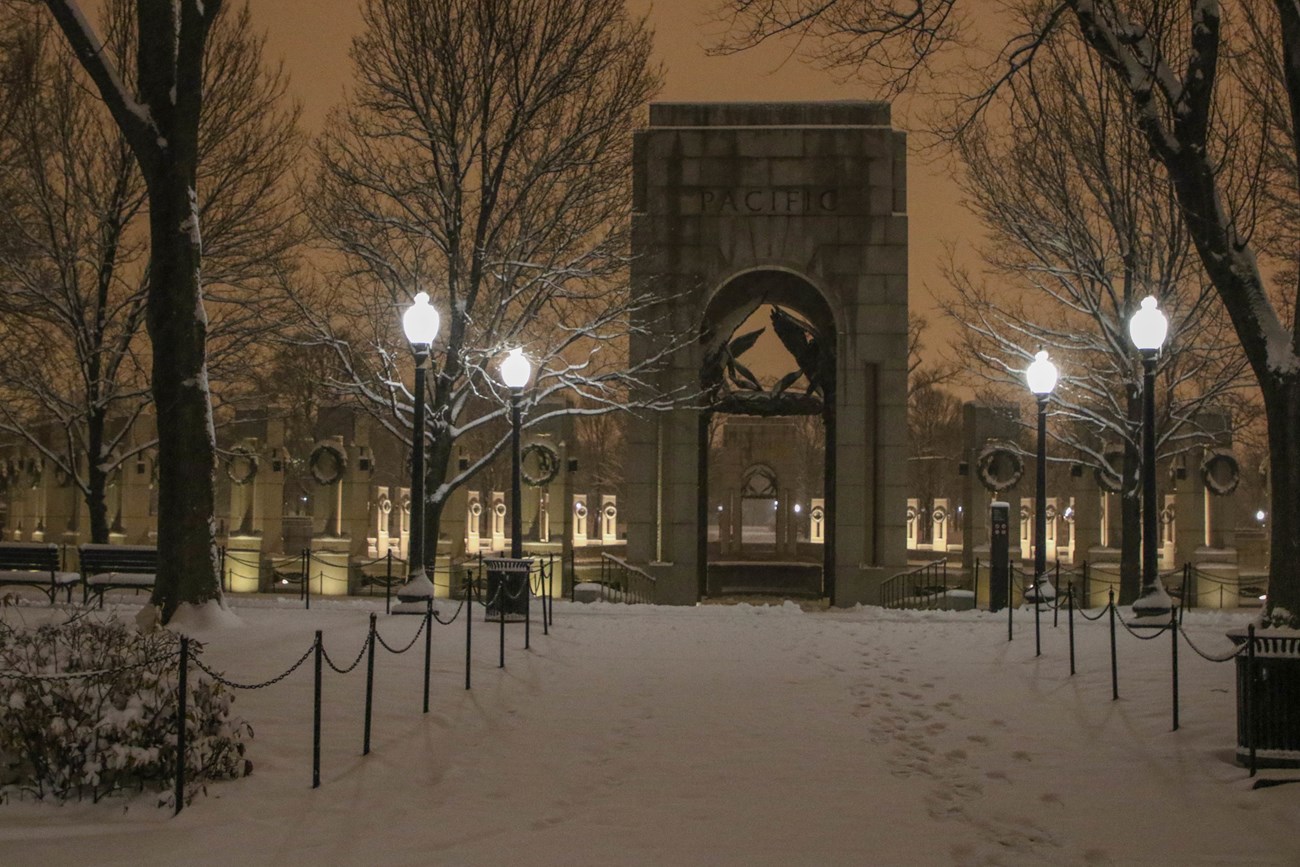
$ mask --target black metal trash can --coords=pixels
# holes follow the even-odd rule
[[[522,622],[528,617],[530,592],[529,579],[532,563],[532,558],[485,558],[483,562],[487,574],[486,591],[486,620],[494,622],[501,620],[503,607],[505,622]]]
[[[1254,640],[1253,664],[1248,650],[1236,657],[1237,692],[1237,763],[1248,767],[1253,742],[1256,767],[1291,768],[1300,767],[1300,635],[1272,635],[1266,632],[1256,632]],[[1231,632],[1228,637],[1239,646],[1250,640],[1245,632]]]

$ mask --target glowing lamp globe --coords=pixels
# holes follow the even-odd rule
[[[1029,390],[1036,395],[1043,396],[1049,395],[1053,390],[1058,380],[1058,371],[1055,365],[1049,360],[1047,351],[1041,349],[1026,370],[1025,375]]]
[[[521,389],[527,384],[531,374],[531,365],[523,355],[521,348],[516,348],[511,350],[506,359],[500,364],[500,371],[502,382],[508,387],[514,389]]]
[[[1165,341],[1168,330],[1168,319],[1157,307],[1157,302],[1153,295],[1142,300],[1140,309],[1130,318],[1129,331],[1132,342],[1139,350],[1153,352],[1159,350]]]
[[[415,297],[412,305],[403,314],[402,323],[405,336],[412,345],[421,346],[431,345],[437,336],[440,326],[440,314],[430,305],[428,293],[419,292]]]

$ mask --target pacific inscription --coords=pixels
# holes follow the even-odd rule
[[[699,209],[700,213],[798,214],[835,212],[839,206],[839,195],[837,189],[809,189],[794,187],[772,187],[768,188],[704,188],[697,191]]]

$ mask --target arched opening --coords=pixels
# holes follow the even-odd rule
[[[750,272],[730,280],[708,304],[701,329],[703,409],[700,425],[700,516],[701,520],[700,595],[707,596],[754,593],[816,597],[833,596],[833,540],[827,515],[833,515],[834,480],[825,461],[834,444],[835,330],[831,310],[815,287],[795,274],[775,270]]]

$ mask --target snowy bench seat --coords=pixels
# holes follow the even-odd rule
[[[61,571],[61,557],[59,549],[56,545],[45,543],[0,542],[0,585],[25,586],[36,587],[46,594],[52,605],[59,591],[66,591],[67,601],[71,601],[72,586],[81,579],[78,573]]]
[[[157,567],[157,548],[152,546],[142,546],[87,544],[79,547],[81,570],[84,580],[84,599],[88,602],[92,596],[97,596],[101,607],[105,591],[112,589],[152,589],[155,583]]]

